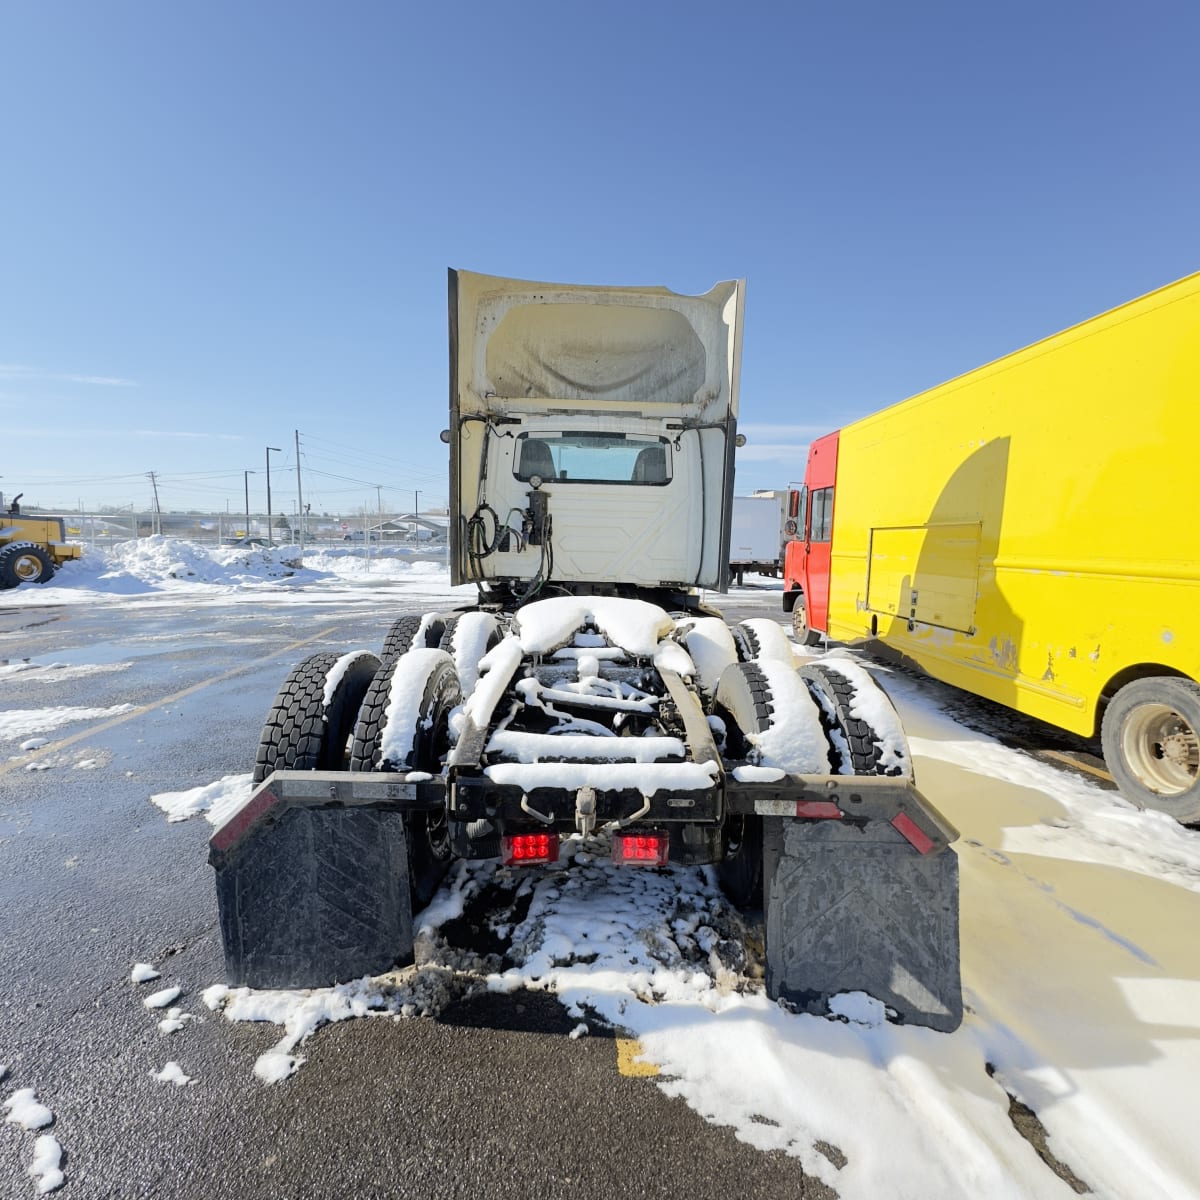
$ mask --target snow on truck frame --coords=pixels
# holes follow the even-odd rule
[[[316,653],[290,672],[269,713],[256,759],[254,794],[210,839],[229,982],[259,987],[316,987],[390,969],[413,954],[413,912],[427,904],[454,858],[502,856],[510,864],[554,863],[564,835],[602,843],[617,866],[713,865],[732,903],[765,912],[767,994],[819,1014],[834,994],[861,989],[886,1003],[898,1019],[949,1031],[961,1021],[956,834],[915,788],[906,743],[893,708],[869,675],[845,658],[795,666],[790,644],[775,621],[748,621],[731,629],[700,602],[700,589],[727,589],[743,284],[729,281],[698,297],[647,287],[586,287],[525,282],[450,271],[451,582],[478,585],[479,605],[458,612],[399,617],[376,652]]]

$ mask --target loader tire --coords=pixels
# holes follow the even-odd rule
[[[797,669],[818,706],[830,745],[832,766],[835,774],[858,775],[912,776],[911,763],[906,754],[904,764],[893,762],[885,764],[885,740],[867,719],[853,715],[858,691],[856,685],[843,675],[817,662],[804,664]],[[882,688],[875,685],[883,699],[890,704]]]
[[[30,542],[14,542],[0,549],[0,589],[11,589],[23,583],[46,583],[54,576],[55,568],[52,558],[42,547]]]
[[[321,652],[303,660],[286,678],[268,714],[261,736],[252,777],[256,786],[276,770],[345,770],[347,747],[360,705],[378,669],[379,661],[374,654],[363,650],[338,677],[326,704],[325,694],[331,669],[343,656],[335,652]]]
[[[438,774],[450,747],[449,714],[461,701],[461,690],[452,659],[443,651],[417,647],[393,662],[380,665],[362,704],[351,747],[351,769],[355,771],[423,771]],[[452,860],[449,828],[445,812],[412,812],[406,816],[411,887],[414,911],[429,904]],[[402,695],[416,697],[405,710],[391,712],[393,685],[402,689]],[[402,740],[393,744],[391,739],[400,731]]]
[[[1200,686],[1188,679],[1162,676],[1135,680],[1120,689],[1106,707],[1101,724],[1101,740],[1105,761],[1122,794],[1140,807],[1161,811],[1185,825],[1200,823]]]
[[[380,664],[385,666],[394,661],[416,644],[420,647],[433,648],[438,646],[445,628],[445,621],[440,617],[409,614],[396,619],[385,637],[380,656]]]
[[[793,635],[800,646],[816,646],[820,644],[822,635],[817,631],[812,630],[808,625],[806,601],[803,595],[795,600],[794,605],[791,611]]]

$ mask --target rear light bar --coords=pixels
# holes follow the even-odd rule
[[[612,841],[612,860],[615,864],[625,865],[662,866],[668,864],[669,834],[661,831],[650,831],[638,833],[615,832]]]
[[[557,863],[559,856],[559,836],[557,832],[537,832],[502,836],[501,840],[502,858],[505,865],[523,865]]]

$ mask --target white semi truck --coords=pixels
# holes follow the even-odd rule
[[[948,1031],[959,1023],[958,880],[953,831],[916,789],[904,737],[890,704],[866,672],[843,660],[797,665],[780,626],[764,619],[731,627],[701,603],[701,591],[727,588],[743,285],[728,281],[697,297],[650,287],[585,287],[449,272],[451,582],[478,586],[478,604],[455,611],[397,618],[377,650],[317,653],[297,665],[285,681],[265,722],[255,767],[256,792],[210,839],[229,981],[260,987],[318,986],[386,970],[413,954],[413,912],[428,902],[455,857],[494,857],[525,865],[556,862],[562,838],[579,837],[610,854],[615,870],[712,864],[733,904],[765,911],[767,993],[818,1014],[837,992],[868,991],[901,1019]]]

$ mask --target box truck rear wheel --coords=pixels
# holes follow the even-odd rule
[[[461,689],[452,659],[445,651],[418,648],[379,668],[362,704],[351,747],[351,769],[357,771],[422,771],[438,774],[450,746],[449,714],[461,701]],[[426,906],[434,894],[452,859],[450,835],[445,811],[415,811],[406,817],[411,885],[414,909]]]
[[[346,750],[361,703],[380,665],[375,655],[364,651],[343,668],[330,688],[330,675],[335,665],[345,656],[332,652],[322,652],[305,659],[287,676],[268,714],[261,736],[253,772],[253,784],[260,784],[275,770],[344,770]]]
[[[1122,687],[1108,704],[1102,722],[1102,746],[1106,762],[1122,793],[1139,806],[1164,812],[1184,824],[1200,823],[1200,686],[1190,680],[1174,677],[1156,677],[1137,680]]]

